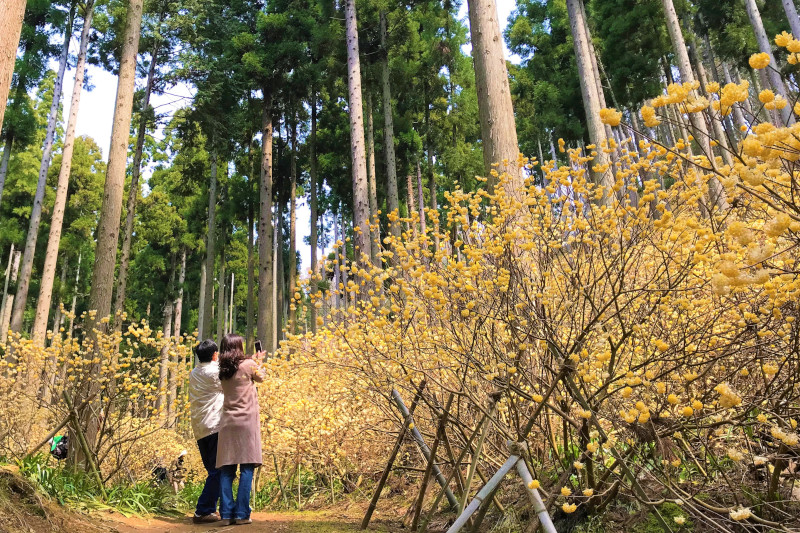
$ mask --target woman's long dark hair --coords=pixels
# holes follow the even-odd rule
[[[219,347],[219,380],[226,380],[232,378],[236,373],[241,362],[246,358],[243,350],[244,341],[243,337],[232,333],[224,335]]]

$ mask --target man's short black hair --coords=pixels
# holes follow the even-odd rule
[[[214,355],[218,350],[218,346],[214,341],[210,339],[206,339],[196,346],[194,350],[199,362],[204,363],[211,362]]]

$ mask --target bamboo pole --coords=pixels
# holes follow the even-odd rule
[[[425,473],[424,473],[419,494],[416,502],[412,521],[411,530],[416,533],[419,523],[419,519],[427,488],[428,483],[435,464],[438,448],[444,432],[448,417],[449,410],[453,402],[454,395],[451,393],[446,403],[444,410],[441,415],[437,430],[436,436],[434,440]],[[448,487],[448,481],[445,479],[444,486]],[[453,468],[456,469],[457,465],[453,464]]]
[[[369,523],[378,501],[383,488],[392,469],[393,464],[400,449],[408,427],[412,420],[411,416],[415,410],[426,383],[424,379],[417,388],[417,391],[410,408],[408,417],[404,417],[404,421],[395,443],[394,447],[371,500],[369,506],[361,524],[361,530],[366,529]]]
[[[545,506],[537,489],[531,488],[530,484],[533,480],[531,475],[524,460],[519,460],[516,465],[517,470],[528,493],[535,512],[539,518],[542,528],[545,533],[557,533],[555,528]]]
[[[465,483],[462,499],[458,507],[458,514],[463,513],[470,491],[472,482],[476,473],[477,465],[488,429],[491,423],[491,417],[494,413],[496,403],[493,403],[488,415],[484,415],[481,421],[482,427],[480,431],[480,435],[474,453],[472,454],[472,458]]]
[[[458,467],[468,452],[471,451],[471,444],[475,437],[477,436],[480,429],[480,424],[472,433],[469,439],[456,460],[454,462],[454,467],[447,480],[448,485],[459,470]],[[444,490],[441,490],[434,501],[427,515],[420,526],[419,530],[425,532],[428,524],[440,501],[444,494]]]
[[[457,533],[467,522],[472,515],[480,506],[494,491],[500,482],[516,464],[520,460],[520,456],[511,455],[501,467],[484,486],[447,531],[447,533]]]
[[[446,490],[446,494],[449,504],[452,509],[457,509],[458,505],[458,501],[453,494],[445,482],[445,478],[438,466],[434,464],[433,471],[438,483]],[[421,434],[416,427],[412,427],[411,432],[413,437],[425,459],[430,461],[431,451],[425,443]],[[405,419],[411,416],[402,399],[397,391],[392,389],[392,397]]]

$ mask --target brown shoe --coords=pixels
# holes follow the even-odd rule
[[[236,525],[243,525],[252,524],[252,519],[248,518],[246,519],[237,519],[236,521]]]
[[[213,513],[206,515],[201,516],[195,515],[193,516],[192,521],[195,524],[213,523],[221,520],[218,513]]]

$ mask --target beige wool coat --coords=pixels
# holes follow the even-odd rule
[[[227,465],[251,464],[262,465],[262,454],[259,405],[255,383],[264,380],[258,372],[258,364],[252,359],[246,359],[240,363],[236,373],[231,379],[221,380],[224,397],[219,430],[216,464],[217,468]]]

